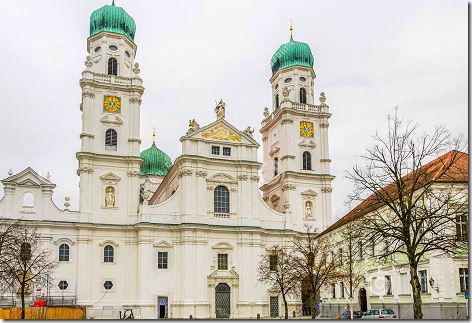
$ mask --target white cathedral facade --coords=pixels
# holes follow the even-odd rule
[[[284,246],[310,222],[322,232],[331,224],[331,182],[328,140],[328,120],[331,116],[324,94],[315,103],[313,59],[309,45],[291,40],[280,47],[272,59],[272,107],[262,112],[263,165],[256,157],[260,144],[253,139],[251,127],[241,131],[225,119],[225,104],[222,99],[215,109],[215,121],[203,127],[192,119],[188,132],[181,137],[182,153],[174,162],[154,145],[140,154],[140,109],[144,89],[138,64],[134,61],[136,50],[134,21],[123,9],[112,4],[96,10],[90,18],[90,36],[87,41],[88,54],[80,83],[82,94],[82,115],[81,150],[77,152],[80,195],[79,212],[69,211],[67,200],[63,211],[52,203],[54,183],[29,168],[3,179],[4,197],[0,202],[0,217],[7,219],[21,219],[37,229],[45,248],[49,248],[59,264],[51,294],[77,297],[77,304],[86,306],[88,318],[118,318],[118,311],[131,308],[146,318],[254,318],[259,314],[265,318],[274,312],[283,315],[282,298],[257,280],[257,268],[261,255],[268,253],[274,245]],[[290,310],[301,314],[301,298],[290,300]]]

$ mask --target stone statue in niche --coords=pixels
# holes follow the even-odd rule
[[[114,188],[112,187],[107,187],[106,190],[105,201],[105,205],[108,207],[114,207],[115,205],[115,195]]]
[[[307,201],[305,205],[305,217],[308,218],[312,218],[313,216],[313,205],[311,201]]]

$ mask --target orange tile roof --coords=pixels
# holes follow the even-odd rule
[[[468,183],[468,154],[454,150],[453,150],[439,157],[423,166],[416,171],[421,176],[417,181],[415,190],[434,180],[434,181],[443,183],[450,182],[459,182]],[[344,216],[318,235],[320,236],[340,227],[345,224],[362,216],[384,205],[374,194],[372,194]],[[386,193],[394,196],[398,196],[398,190],[394,182],[383,188]],[[407,184],[413,179],[413,171],[401,178]],[[450,168],[444,173],[444,166],[452,162]],[[406,188],[407,192],[411,190],[411,184]]]

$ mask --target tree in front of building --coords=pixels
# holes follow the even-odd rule
[[[389,118],[388,136],[384,138],[378,134],[374,135],[375,145],[363,156],[366,166],[354,166],[352,170],[348,171],[347,178],[353,180],[354,188],[351,198],[353,202],[361,201],[360,207],[364,209],[365,215],[357,219],[365,240],[370,242],[373,246],[380,244],[385,246],[376,252],[382,261],[390,261],[401,256],[409,267],[413,299],[414,319],[423,319],[421,293],[424,282],[420,281],[418,270],[419,262],[427,257],[452,256],[467,247],[468,191],[468,155],[459,150],[466,151],[467,143],[463,137],[453,138],[448,130],[443,126],[437,126],[431,134],[424,133],[417,135],[418,125],[410,122],[405,125],[395,112],[395,116]],[[421,279],[427,282],[426,273],[422,272]]]
[[[293,238],[293,251],[291,265],[296,273],[298,281],[302,284],[302,290],[306,290],[311,296],[311,314],[313,319],[317,316],[316,305],[319,304],[319,297],[322,286],[328,282],[334,280],[337,275],[337,262],[330,256],[334,246],[329,237],[325,236],[317,238],[318,233],[312,225],[305,224],[305,232]]]
[[[285,314],[284,312],[285,319],[289,319],[288,304],[287,298],[296,293],[298,285],[297,277],[290,262],[292,258],[287,249],[284,249],[278,245],[275,245],[267,254],[263,255],[257,269],[258,273],[258,281],[267,285],[269,290],[281,295],[284,304]]]
[[[359,222],[349,222],[344,225],[339,235],[340,240],[336,245],[336,249],[332,254],[334,258],[337,258],[337,274],[334,280],[340,283],[342,296],[345,292],[349,301],[349,307],[351,318],[353,320],[353,308],[354,296],[358,287],[364,282],[365,272],[365,264],[363,260],[364,252],[361,231],[357,226]]]
[[[35,230],[29,228],[25,225],[21,225],[18,229],[18,236],[15,237],[14,242],[10,246],[9,252],[10,256],[9,262],[6,264],[5,279],[12,282],[16,289],[18,295],[21,299],[22,308],[21,315],[21,319],[25,319],[25,298],[32,293],[33,288],[42,287],[52,283],[50,277],[53,273],[57,265],[57,261],[51,260],[51,252],[41,246],[40,240]]]

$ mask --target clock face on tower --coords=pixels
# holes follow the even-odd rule
[[[300,135],[304,137],[313,137],[313,132],[314,134],[313,127],[313,123],[304,121],[301,121],[300,124]]]
[[[110,96],[104,96],[104,111],[113,112],[111,113],[120,112],[121,105],[121,101],[120,97]]]

